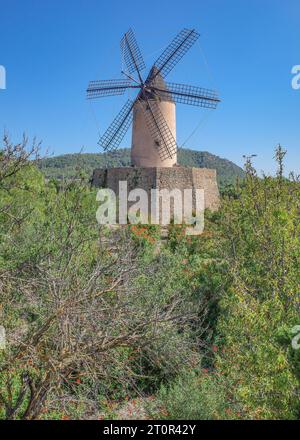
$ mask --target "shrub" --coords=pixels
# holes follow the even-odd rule
[[[218,323],[219,336],[223,342],[223,350],[217,357],[217,367],[223,371],[233,385],[233,392],[239,400],[250,418],[286,419],[297,418],[299,414],[299,401],[300,397],[299,382],[295,369],[295,356],[290,355],[291,348],[283,344],[280,337],[281,327],[290,328],[299,323],[300,285],[300,182],[291,175],[289,180],[283,177],[283,160],[285,152],[279,147],[276,152],[278,170],[276,178],[265,176],[259,179],[249,159],[246,164],[247,175],[243,187],[237,189],[238,196],[233,199],[229,197],[224,199],[220,227],[223,237],[219,251],[229,263],[228,275],[231,281],[220,302],[221,316]]]
[[[195,372],[187,371],[175,379],[171,384],[163,385],[157,395],[157,399],[154,403],[156,410],[156,415],[160,418],[179,420],[208,420],[229,418],[226,413],[227,407],[225,387],[222,379],[218,375],[204,371],[197,374]],[[154,408],[150,406],[148,410],[153,417]]]

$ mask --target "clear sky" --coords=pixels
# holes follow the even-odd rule
[[[23,132],[42,140],[44,148],[55,155],[81,151],[98,152],[98,130],[102,133],[126,100],[126,96],[105,98],[91,103],[85,99],[85,90],[89,80],[119,78],[121,67],[119,43],[123,33],[131,26],[134,30],[148,67],[155,61],[161,51],[183,27],[196,28],[201,34],[199,41],[167,78],[171,81],[218,89],[223,100],[216,111],[205,111],[195,107],[177,105],[178,141],[181,146],[199,124],[198,129],[185,145],[189,148],[208,151],[242,165],[244,154],[257,154],[256,165],[267,172],[273,172],[272,158],[275,145],[279,142],[288,149],[288,169],[300,173],[300,91],[291,88],[291,68],[300,62],[300,0],[154,0],[150,1],[52,0],[0,0],[0,64],[6,68],[7,90],[0,90],[0,130],[8,129],[14,141],[18,141]],[[122,146],[130,146],[130,135],[123,140]]]

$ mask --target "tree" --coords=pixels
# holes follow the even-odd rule
[[[221,313],[218,329],[224,345],[222,354],[218,356],[217,367],[235,384],[232,394],[243,403],[245,416],[249,418],[296,418],[299,412],[299,384],[290,355],[290,347],[282,343],[282,334],[299,322],[300,260],[300,231],[299,227],[300,199],[300,182],[292,176],[288,179],[284,177],[283,160],[285,153],[279,145],[276,151],[278,170],[276,178],[266,176],[258,177],[250,159],[247,160],[245,186],[236,189],[237,197],[224,199],[223,206],[221,232],[223,238],[220,250],[228,262],[228,274],[232,282],[220,301]]]

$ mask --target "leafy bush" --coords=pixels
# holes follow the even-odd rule
[[[163,385],[157,395],[157,399],[154,403],[154,407],[149,404],[148,409],[150,415],[173,420],[201,420],[224,419],[229,417],[227,409],[227,399],[225,387],[222,379],[217,375],[205,371],[198,374],[190,371],[186,371],[169,384]]]
[[[96,193],[83,178],[58,186],[53,182],[46,182],[26,153],[25,144],[13,147],[6,138],[0,161],[0,228],[1,240],[0,281],[2,297],[1,323],[6,327],[7,345],[0,358],[0,414],[1,418],[30,419],[53,416],[80,417],[78,411],[97,412],[105,399],[116,400],[136,395],[139,388],[147,392],[150,388],[157,387],[170,370],[171,358],[174,371],[178,371],[180,363],[185,364],[196,349],[195,344],[187,344],[191,320],[195,314],[193,302],[188,294],[184,295],[185,283],[179,283],[180,272],[166,276],[173,260],[170,255],[158,261],[154,255],[146,255],[145,250],[125,227],[109,232],[96,223]],[[157,282],[143,275],[154,271]],[[155,229],[148,232],[155,235]]]
[[[97,207],[95,193],[83,175],[70,182],[46,181],[31,157],[36,147],[27,150],[26,139],[19,145],[13,145],[4,136],[4,145],[0,153],[0,281],[1,293],[0,320],[6,329],[7,345],[0,353],[0,418],[22,419],[45,418],[91,418],[104,413],[109,416],[117,405],[141,395],[154,398],[152,406],[148,408],[152,416],[179,419],[267,418],[276,419],[299,418],[300,351],[292,348],[292,328],[299,323],[300,297],[300,182],[293,175],[287,180],[283,175],[284,152],[280,147],[276,152],[278,172],[276,177],[258,177],[250,162],[246,161],[246,180],[224,190],[222,209],[217,213],[206,213],[205,232],[199,237],[186,237],[184,226],[170,225],[168,238],[162,242],[159,227],[136,225],[111,231],[98,225],[95,216]]]
[[[246,165],[247,176],[243,187],[237,189],[238,197],[224,199],[220,229],[223,238],[219,250],[229,263],[230,286],[224,293],[220,302],[221,315],[218,325],[219,336],[223,342],[223,351],[218,357],[216,366],[233,382],[235,395],[243,405],[248,417],[255,418],[289,419],[298,417],[300,400],[299,379],[295,371],[294,356],[291,356],[291,346],[284,345],[280,337],[282,327],[288,329],[299,323],[300,261],[300,182],[291,175],[289,180],[283,177],[283,160],[285,152],[279,147],[276,152],[278,167],[277,177],[273,178],[265,176],[260,180],[248,159]]]

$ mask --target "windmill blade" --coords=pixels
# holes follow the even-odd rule
[[[124,137],[132,121],[133,115],[132,117],[132,112],[134,101],[128,100],[114,120],[100,139],[98,143],[105,151],[111,151],[117,148]]]
[[[203,107],[206,108],[215,109],[220,101],[219,97],[217,92],[213,90],[182,84],[166,82],[164,90],[158,87],[153,87],[152,89],[158,92],[160,97],[168,101]]]
[[[160,56],[154,64],[157,69],[153,77],[150,72],[150,75],[145,82],[149,83],[159,74],[164,78],[174,67],[186,53],[199,37],[199,33],[194,30],[187,29],[183,29],[173,40]]]
[[[121,41],[122,60],[123,58],[127,67],[128,73],[138,73],[139,78],[142,82],[140,71],[146,68],[143,58],[132,29],[129,29],[125,34]]]
[[[162,160],[173,157],[177,150],[177,145],[172,133],[163,115],[160,110],[159,106],[157,102],[153,100],[146,100],[147,105],[146,109],[142,101],[137,101],[139,102],[144,113],[145,119],[149,130],[152,137],[156,144],[159,155]]]
[[[118,80],[108,80],[90,81],[87,90],[87,99],[90,99],[102,97],[116,95],[120,95],[124,94],[125,90],[132,87],[130,79],[120,79]]]

